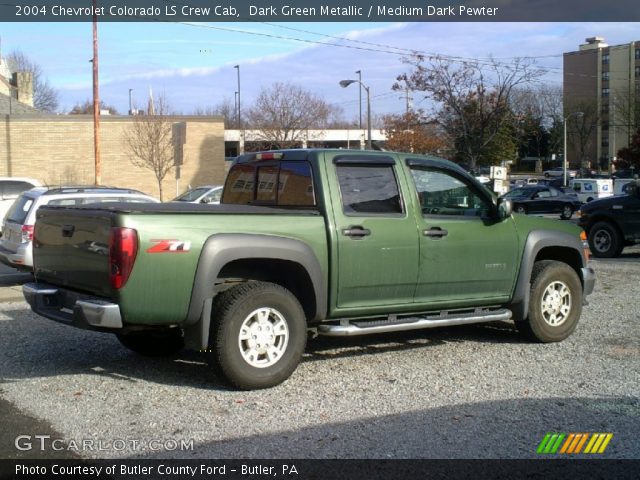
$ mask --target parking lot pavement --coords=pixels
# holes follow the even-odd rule
[[[92,458],[159,457],[212,458],[537,458],[536,449],[547,432],[610,432],[614,436],[601,458],[640,458],[640,334],[638,328],[640,248],[626,250],[620,259],[593,261],[599,279],[575,333],[562,343],[541,345],[523,341],[508,322],[344,339],[320,338],[309,342],[302,364],[286,383],[271,389],[249,392],[231,391],[207,364],[208,354],[185,352],[173,358],[143,358],[123,348],[114,336],[71,328],[32,315],[24,302],[0,303],[0,396],[11,408],[0,407],[0,424],[7,425],[2,415],[23,415],[24,422],[10,424],[10,434],[1,437],[0,455],[15,452],[12,437],[22,434],[50,434],[67,442],[89,440],[103,443],[106,449],[71,452]],[[126,448],[115,448],[115,439],[126,440]],[[153,440],[160,450],[149,448]]]
[[[18,302],[23,300],[22,289],[22,284],[33,280],[33,274],[21,272],[13,268],[0,264],[0,303],[13,302]]]

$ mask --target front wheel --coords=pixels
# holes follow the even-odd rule
[[[527,211],[526,207],[522,205],[518,205],[515,209],[516,212],[520,214],[526,214],[527,212]]]
[[[589,246],[592,253],[595,257],[604,258],[611,258],[619,256],[624,246],[623,245],[621,237],[616,228],[607,222],[598,222],[589,229],[588,240]]]
[[[573,209],[571,205],[567,204],[562,207],[561,219],[563,219],[567,220],[571,218],[573,214]]]
[[[575,329],[581,314],[583,297],[582,290],[582,285],[576,272],[568,265],[559,261],[545,260],[536,262],[532,271],[531,282],[530,299],[527,319],[516,324],[520,331],[532,340],[545,343],[562,341],[570,335]]]
[[[305,348],[307,327],[304,312],[296,297],[287,289],[272,283],[252,281],[234,287],[218,295],[212,313],[212,326],[209,343],[215,353],[218,365],[225,378],[236,387],[245,390],[267,388],[280,384],[289,377],[298,366]]]

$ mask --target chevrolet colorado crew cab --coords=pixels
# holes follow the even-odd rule
[[[240,156],[229,170],[220,205],[186,204],[113,204],[101,207],[44,207],[39,210],[34,235],[35,282],[23,286],[24,295],[33,310],[44,317],[78,327],[116,334],[123,345],[143,355],[173,354],[185,346],[209,352],[225,378],[238,389],[253,389],[274,386],[289,378],[301,360],[308,335],[346,336],[513,319],[518,329],[536,342],[556,342],[567,338],[576,328],[586,296],[594,290],[595,274],[589,266],[585,232],[571,223],[512,214],[510,201],[499,200],[457,165],[435,157],[386,152],[310,149],[251,153]]]

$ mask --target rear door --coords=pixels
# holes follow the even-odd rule
[[[334,221],[337,246],[337,283],[336,306],[340,309],[412,304],[418,272],[418,234],[414,216],[408,214],[400,183],[405,181],[393,156],[350,154],[333,155],[326,159],[334,165],[328,168],[334,199],[339,199],[341,204],[334,204]]]
[[[415,190],[416,212],[420,235],[420,266],[415,301],[427,307],[440,308],[449,305],[459,306],[499,303],[508,298],[515,280],[518,241],[514,223],[511,217],[501,220],[496,217],[491,195],[455,168],[445,167],[439,162],[407,159]]]

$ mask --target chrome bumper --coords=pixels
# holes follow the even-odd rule
[[[73,292],[43,283],[26,283],[22,288],[25,299],[35,313],[58,322],[86,329],[119,329],[123,327],[122,319],[118,305],[100,298],[77,294]]]

